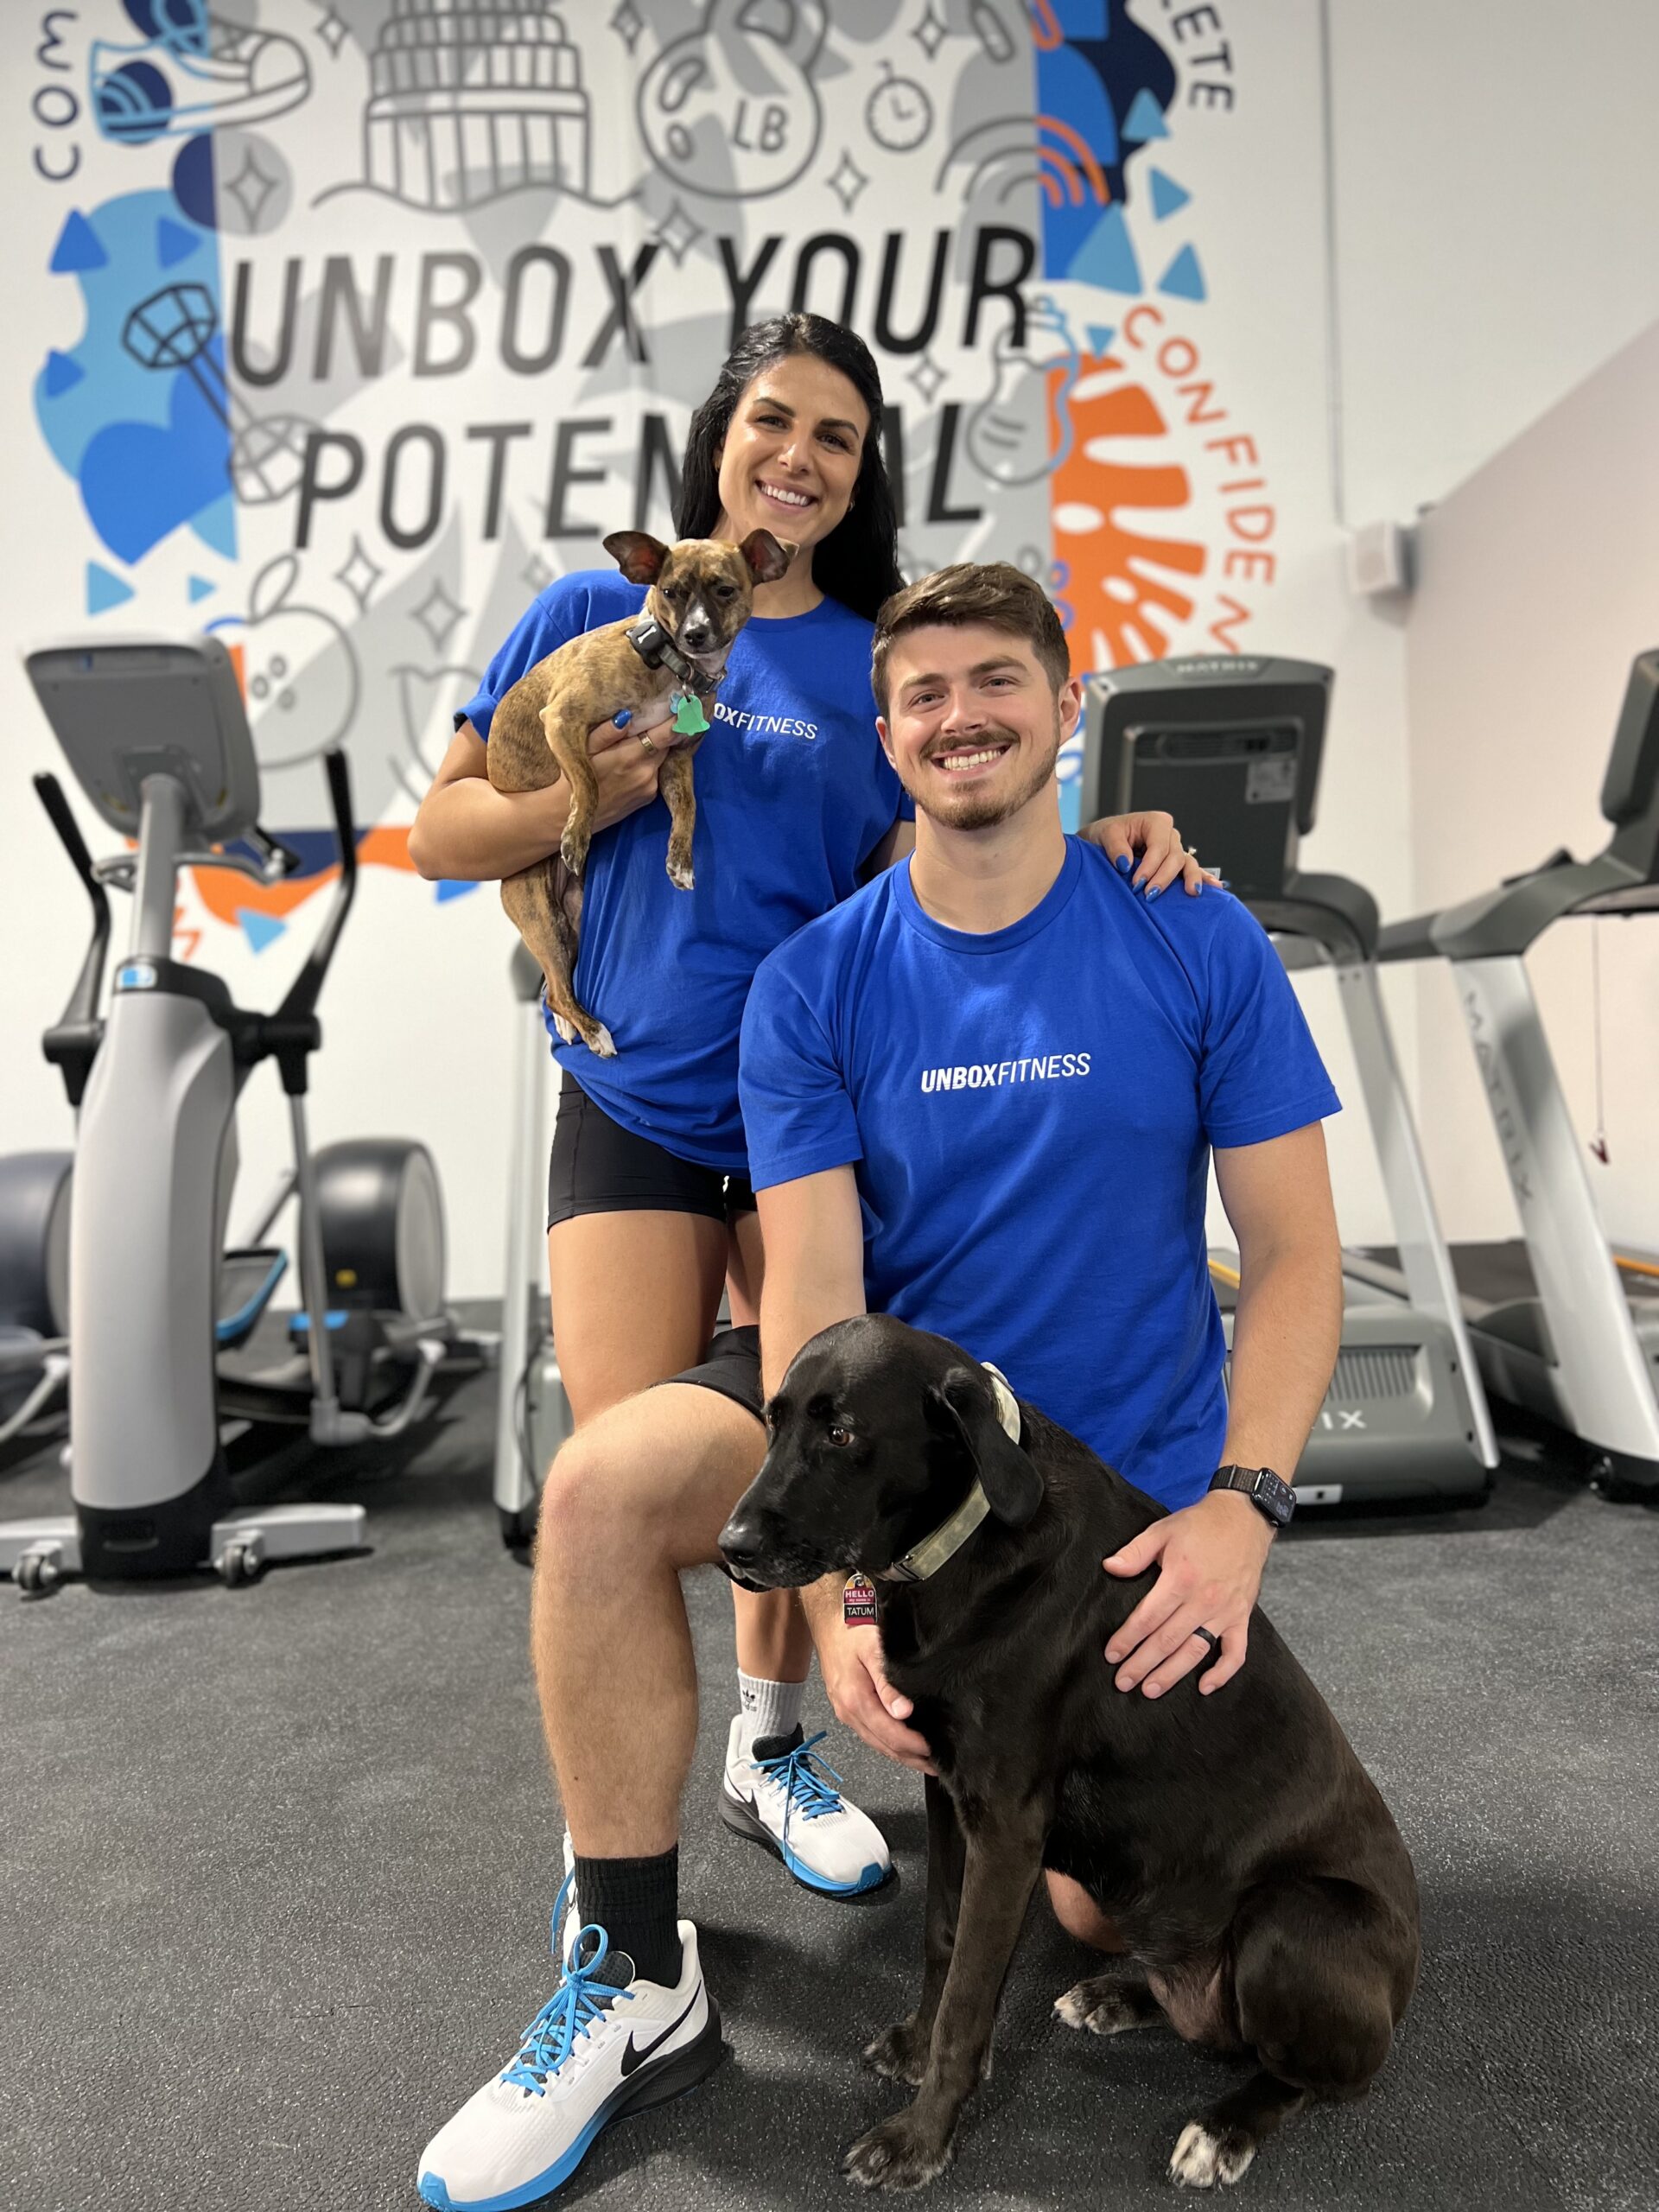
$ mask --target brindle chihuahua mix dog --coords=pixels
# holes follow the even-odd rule
[[[691,765],[733,642],[751,613],[754,587],[782,578],[796,550],[758,528],[739,544],[694,538],[667,547],[643,531],[613,532],[603,543],[628,581],[651,587],[641,614],[574,638],[528,671],[503,697],[493,718],[486,754],[493,788],[509,794],[544,788],[563,776],[571,795],[560,852],[502,882],[502,903],[544,974],[548,1006],[566,1043],[578,1037],[601,1058],[616,1052],[609,1030],[578,1004],[572,984],[579,946],[582,884],[597,802],[597,783],[588,750],[590,731],[628,710],[630,735],[664,755],[658,788],[672,817],[666,870],[677,888],[693,887],[692,843],[696,810]],[[665,725],[671,731],[655,741],[650,734]]]
[[[1112,1579],[1101,1561],[1165,1512],[1029,1404],[1000,1402],[989,1374],[955,1345],[885,1317],[860,1317],[823,1331],[799,1351],[766,1408],[771,1448],[719,1540],[734,1577],[751,1587],[792,1586],[856,1568],[875,1579],[885,1669],[931,1749],[925,1965],[918,2007],[865,2050],[876,2071],[918,2088],[915,2101],[850,2146],[842,2171],[865,2187],[915,2187],[948,2163],[963,2106],[988,2070],[993,2016],[1033,1888],[1044,1866],[1075,1878],[1116,1926],[1123,1951],[1057,2000],[1063,2021],[1104,2037],[1166,2020],[1185,2040],[1253,2061],[1248,2078],[1190,2121],[1173,2148],[1170,2179],[1199,2188],[1236,2182],[1268,2133],[1312,2101],[1358,2098],[1383,2064],[1417,1977],[1420,1913],[1413,1867],[1390,1813],[1318,1690],[1259,1609],[1251,1617],[1247,1663],[1217,1694],[1201,1696],[1194,1673],[1156,1700],[1117,1690],[1103,1651],[1154,1578]]]

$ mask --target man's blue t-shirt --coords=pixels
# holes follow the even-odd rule
[[[1059,876],[1035,909],[1011,928],[981,936],[946,929],[920,908],[902,862],[770,956],[756,976],[743,1026],[741,1078],[753,1179],[759,1189],[855,1162],[863,1214],[867,1305],[950,1339],[1003,1370],[1015,1391],[1083,1440],[1135,1485],[1174,1510],[1203,1495],[1225,1439],[1224,1338],[1207,1270],[1205,1221],[1209,1149],[1258,1143],[1317,1121],[1339,1107],[1287,976],[1266,935],[1243,906],[1212,886],[1195,899],[1173,889],[1149,905],[1095,846],[1071,838]]]
[[[748,622],[734,642],[709,729],[696,756],[695,889],[677,890],[665,874],[670,812],[660,798],[594,836],[587,866],[575,989],[580,1002],[610,1029],[619,1052],[612,1060],[554,1039],[555,1056],[612,1118],[678,1156],[728,1173],[745,1170],[746,1154],[738,1096],[738,1041],[744,1004],[755,970],[767,952],[856,888],[861,866],[908,804],[879,746],[870,678],[872,624],[828,597],[808,614]],[[487,669],[479,691],[461,712],[486,742],[494,709],[520,675],[573,637],[640,613],[645,590],[607,571],[561,577],[541,594]]]

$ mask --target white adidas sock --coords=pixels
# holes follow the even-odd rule
[[[741,1705],[744,1725],[741,1738],[746,1749],[760,1738],[789,1737],[800,1724],[806,1681],[779,1682],[751,1677],[740,1669],[738,1675]]]

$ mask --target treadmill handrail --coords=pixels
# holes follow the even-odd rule
[[[1379,913],[1375,899],[1364,887],[1344,876],[1294,871],[1287,877],[1282,895],[1274,899],[1252,898],[1248,901],[1250,912],[1267,931],[1317,944],[1331,965],[1342,965],[1373,957],[1379,932]]]
[[[1549,868],[1507,886],[1502,886],[1429,918],[1429,933],[1434,951],[1443,957],[1459,961],[1522,955],[1552,924],[1599,899],[1645,887],[1646,878],[1641,871],[1608,852],[1588,861]]]

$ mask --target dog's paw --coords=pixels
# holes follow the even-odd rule
[[[561,1040],[568,1046],[576,1042],[578,1033],[574,1025],[563,1017],[556,1014],[551,1016],[554,1027]]]
[[[842,2157],[841,2170],[846,2178],[862,2188],[914,2189],[934,2179],[950,2162],[953,2147],[949,2135],[942,2140],[936,2127],[917,2121],[914,2107],[874,2128],[852,2145]]]
[[[1218,2183],[1231,2184],[1242,2177],[1253,2159],[1257,2145],[1244,2131],[1234,2127],[1216,2132],[1202,2120],[1188,2123],[1178,2141],[1169,2165],[1169,2178],[1181,2187],[1208,2189]]]
[[[584,874],[589,843],[588,838],[572,834],[568,829],[561,840],[560,853],[562,861],[573,877],[580,880]]]
[[[1133,1996],[1105,1977],[1091,1977],[1075,1986],[1055,2001],[1054,2012],[1068,2026],[1102,2036],[1112,2036],[1146,2024],[1145,2008],[1136,2004]]]
[[[603,1024],[595,1024],[593,1036],[588,1039],[590,1050],[599,1058],[616,1057],[616,1048],[610,1032]]]
[[[913,2016],[894,2024],[863,2049],[863,2060],[885,2078],[918,2087],[927,2065],[931,2037],[920,2035]]]
[[[696,887],[693,867],[690,860],[680,861],[671,856],[667,864],[667,872],[671,880],[676,887],[683,890],[690,890]]]

